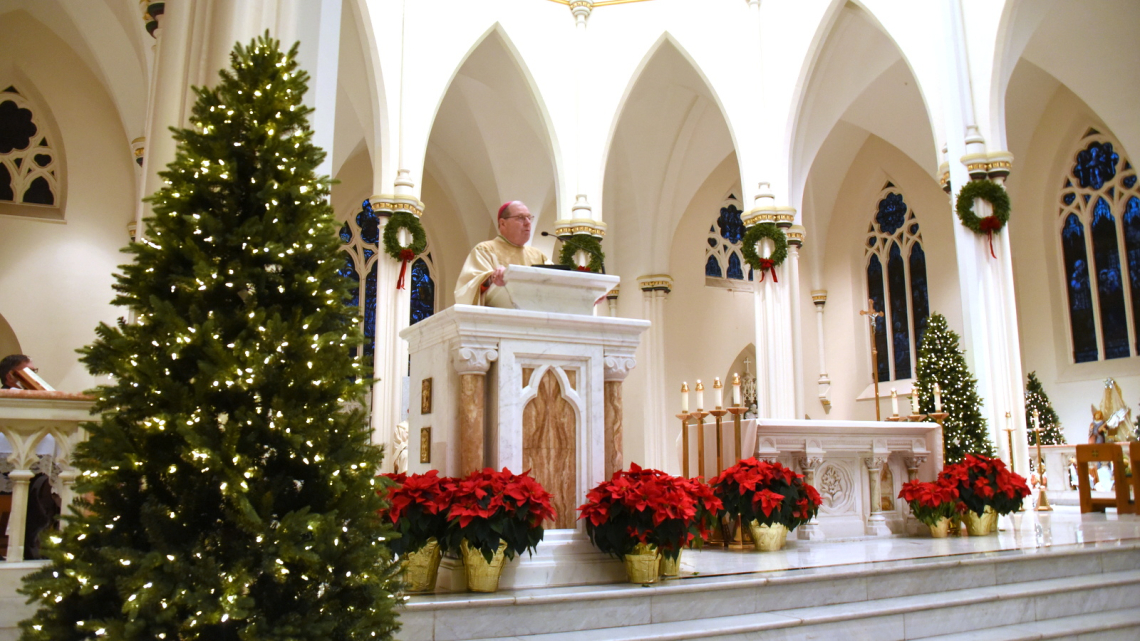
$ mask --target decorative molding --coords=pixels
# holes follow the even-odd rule
[[[806,235],[806,231],[804,227],[800,225],[791,225],[785,232],[789,244],[797,248],[802,247]]]
[[[908,456],[903,458],[905,466],[908,470],[917,470],[920,466],[926,462],[927,458],[926,456]]]
[[[373,195],[368,199],[372,206],[373,211],[379,216],[389,217],[395,213],[404,212],[412,214],[418,218],[422,216],[424,212],[424,204],[416,198],[408,196],[382,195]]]
[[[140,137],[131,141],[131,145],[132,153],[135,159],[136,164],[140,167],[143,165],[145,157],[145,137]]]
[[[888,457],[884,455],[873,455],[863,459],[864,464],[869,471],[874,471],[876,472],[882,469],[887,463]]]
[[[604,367],[604,382],[623,382],[631,370],[636,367],[636,360],[632,351],[615,353],[609,352],[605,353],[603,361]]]
[[[657,291],[671,292],[674,282],[672,278],[665,274],[655,274],[638,277],[639,288],[644,292]]]
[[[149,35],[157,39],[155,32],[161,25],[159,18],[164,15],[165,2],[160,0],[139,0],[139,7],[142,12],[142,19],[145,27]]]
[[[568,220],[559,220],[554,222],[554,234],[557,236],[565,236],[577,234],[588,234],[600,238],[604,238],[606,231],[606,223],[589,219],[575,218]]]
[[[813,303],[818,306],[822,306],[826,304],[828,294],[828,290],[812,290],[811,295]]]

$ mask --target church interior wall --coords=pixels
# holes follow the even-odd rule
[[[127,226],[135,212],[136,171],[115,103],[83,58],[51,30],[27,13],[19,11],[5,14],[0,22],[0,79],[4,88],[11,84],[39,105],[37,118],[45,120],[66,173],[63,220],[58,222],[6,215],[9,205],[0,205],[0,253],[4,258],[4,268],[0,272],[0,314],[9,323],[23,351],[32,355],[49,383],[60,389],[79,390],[91,387],[95,380],[78,361],[75,350],[91,342],[98,322],[112,323],[123,311],[111,307],[113,272],[127,258],[118,250],[128,242]]]
[[[1140,382],[1136,357],[1073,364],[1068,315],[1069,305],[1064,283],[1058,219],[1060,189],[1089,127],[1110,135],[1114,134],[1088,104],[1049,74],[1023,59],[1012,77],[1006,102],[1011,151],[1020,159],[1008,182],[1013,208],[1010,242],[1013,248],[1013,267],[1016,280],[1023,367],[1026,373],[1035,371],[1061,420],[1067,440],[1071,443],[1086,442],[1091,405],[1099,405],[1103,395],[1105,377],[1113,377],[1124,392],[1124,401],[1135,408]],[[1116,146],[1121,157],[1127,157],[1127,150]]]
[[[961,333],[961,307],[952,234],[953,214],[938,183],[902,151],[876,136],[868,136],[842,180],[827,228],[827,242],[822,246],[805,243],[805,252],[823,251],[823,284],[828,293],[825,315],[825,351],[831,382],[832,409],[828,418],[856,420],[874,420],[874,404],[868,400],[856,400],[869,395],[871,359],[867,320],[858,313],[866,308],[865,245],[868,227],[877,208],[878,196],[888,180],[896,186],[919,221],[926,256],[931,311],[945,314],[952,329]],[[804,389],[814,389],[818,374],[814,362],[805,356]],[[803,323],[805,348],[817,339],[813,324]],[[892,383],[880,382],[880,394],[888,394]],[[885,417],[889,413],[889,399],[881,402]],[[809,318],[807,309],[801,311],[802,318]]]

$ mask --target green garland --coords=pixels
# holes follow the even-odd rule
[[[742,240],[742,254],[748,265],[755,271],[761,272],[761,281],[764,272],[779,265],[787,258],[788,246],[786,235],[774,223],[765,222],[754,225],[748,229]],[[761,258],[757,252],[756,246],[764,237],[773,240],[774,247],[770,256],[766,259]]]
[[[384,251],[395,260],[402,261],[407,259],[405,251],[410,250],[413,257],[420,254],[426,249],[427,241],[424,229],[418,218],[409,212],[397,212],[392,214],[384,230],[383,237]],[[403,228],[408,230],[412,234],[413,242],[408,248],[401,247],[398,241],[398,231]]]
[[[967,183],[960,191],[956,203],[956,212],[962,224],[975,233],[990,233],[1001,230],[1005,226],[1009,219],[1011,207],[1009,196],[1002,186],[989,180],[980,180]],[[985,218],[980,218],[973,212],[973,203],[978,197],[990,203],[993,209],[993,215]]]
[[[583,234],[575,234],[563,239],[561,251],[559,257],[559,264],[583,271],[588,271],[601,274],[604,270],[604,262],[605,256],[599,240],[591,235]],[[578,266],[574,260],[574,256],[579,251],[584,251],[590,258],[588,265],[584,268]]]

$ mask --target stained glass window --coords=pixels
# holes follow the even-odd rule
[[[737,288],[745,279],[744,262],[741,247],[741,243],[745,230],[741,217],[742,211],[739,207],[735,196],[730,194],[723,204],[714,223],[710,226],[706,240],[708,246],[705,251],[705,273],[707,285],[728,288]],[[747,280],[752,280],[750,269]]]
[[[869,298],[874,301],[875,309],[885,316],[876,320],[876,347],[878,351],[878,381],[887,381],[911,378],[917,358],[917,354],[930,312],[926,267],[919,222],[896,186],[888,181],[881,193],[869,227],[865,247],[867,285]]]
[[[418,258],[411,264],[411,297],[410,324],[413,325],[433,315],[435,308],[435,285],[428,262],[430,255],[425,253],[425,257]]]
[[[1069,311],[1070,333],[1074,362],[1078,363],[1137,356],[1140,352],[1136,318],[1140,313],[1140,193],[1136,188],[1136,172],[1130,162],[1114,150],[1114,143],[1108,136],[1090,129],[1080,144],[1059,196],[1059,230]]]
[[[11,86],[0,92],[0,202],[52,206],[57,205],[60,187],[56,154],[32,106],[18,90]]]

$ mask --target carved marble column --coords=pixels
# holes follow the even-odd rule
[[[794,393],[794,419],[805,416],[804,388],[801,374],[803,370],[802,353],[802,322],[800,310],[800,289],[799,268],[800,252],[806,233],[802,225],[793,225],[784,229],[788,242],[788,267],[786,271],[788,275],[789,307],[791,318],[791,344],[787,347],[791,348],[793,369],[789,374],[792,380]]]
[[[824,309],[827,298],[827,290],[813,290],[811,294],[816,312],[817,336],[817,345],[820,375],[817,381],[819,400],[825,412],[829,413],[831,407],[830,394],[830,381],[827,372],[825,353],[824,320]]]
[[[824,460],[822,456],[818,454],[810,453],[798,459],[798,463],[805,477],[805,482],[814,487],[816,486],[816,473],[822,465]],[[809,540],[820,540],[825,537],[821,529],[817,515],[812,517],[810,521],[802,525],[798,530],[798,538]]]
[[[460,376],[458,405],[459,428],[460,466],[457,476],[464,476],[473,471],[481,469],[485,466],[485,428],[486,420],[485,393],[486,375],[491,363],[499,358],[496,345],[488,344],[468,344],[457,347],[453,354],[453,365]]]
[[[29,497],[29,488],[30,480],[36,475],[29,469],[30,463],[26,461],[19,463],[20,469],[14,470],[7,475],[12,482],[12,498],[10,519],[8,525],[8,546],[6,559],[10,561],[20,561],[24,559],[25,537]]]
[[[624,466],[622,440],[623,409],[622,402],[622,385],[630,370],[637,366],[632,352],[606,352],[604,358],[604,372],[605,478],[609,479],[615,471],[621,470]]]
[[[881,494],[881,473],[883,466],[887,464],[887,456],[876,453],[864,459],[864,463],[868,471],[870,494],[870,507],[866,530],[868,535],[879,536],[888,536],[892,534],[887,524],[881,508],[882,501]]]

